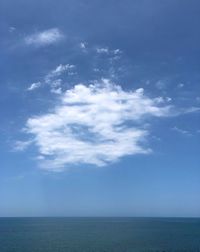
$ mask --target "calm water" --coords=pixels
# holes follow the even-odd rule
[[[0,252],[62,252],[66,251],[81,252],[129,252],[144,252],[148,251],[155,252],[173,251],[188,252],[196,252],[200,251],[200,219],[155,218],[0,218]]]

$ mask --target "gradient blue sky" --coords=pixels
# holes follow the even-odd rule
[[[1,157],[0,174],[0,216],[200,216],[200,93],[200,4],[198,0],[125,0],[121,1],[107,0],[70,0],[66,1],[38,0],[0,0],[0,119],[0,153]]]

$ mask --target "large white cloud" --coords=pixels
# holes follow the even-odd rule
[[[124,91],[121,87],[111,83],[107,80],[103,80],[100,84],[96,83],[89,85],[79,84],[68,90],[61,95],[59,104],[54,108],[52,112],[42,115],[29,118],[26,125],[26,132],[30,134],[34,144],[38,147],[40,166],[45,169],[57,171],[62,170],[68,167],[72,164],[90,164],[100,166],[119,160],[122,156],[144,153],[149,153],[150,149],[146,145],[145,141],[148,134],[148,130],[144,126],[151,117],[160,117],[169,115],[170,105],[162,98],[150,98],[145,95],[143,89],[138,89],[134,91]]]
[[[53,44],[59,41],[63,38],[63,35],[61,31],[57,28],[53,28],[51,29],[50,29],[35,33],[30,35],[26,37],[25,38],[25,43],[28,45],[41,46]]]

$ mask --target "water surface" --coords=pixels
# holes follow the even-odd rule
[[[200,219],[194,218],[0,218],[0,252],[77,252],[165,252],[196,252],[200,251]]]

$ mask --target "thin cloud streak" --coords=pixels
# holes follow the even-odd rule
[[[37,32],[26,37],[25,38],[24,40],[26,45],[35,46],[39,47],[49,45],[54,44],[60,41],[64,36],[61,31],[57,28],[53,28],[51,29],[45,30],[41,32]]]
[[[66,73],[69,75],[75,74],[74,69],[75,69],[75,65],[67,64],[66,65],[60,64],[54,69],[49,72],[41,81],[32,83],[27,89],[27,91],[32,91],[39,88],[45,84],[50,86],[51,90],[51,92],[56,93],[58,93],[59,90],[61,90],[62,80],[60,77],[62,75],[65,73]]]

